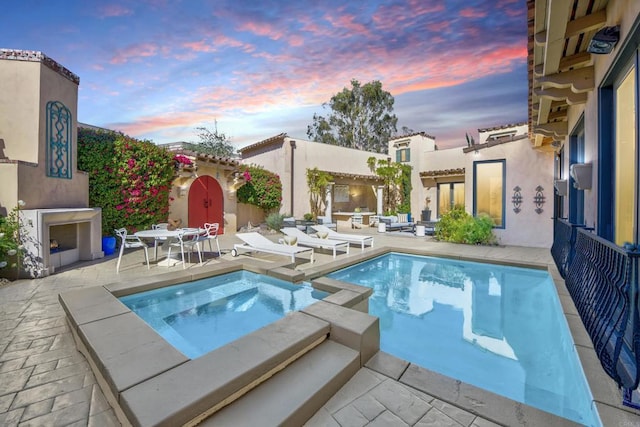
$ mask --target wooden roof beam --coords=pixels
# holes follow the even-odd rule
[[[544,89],[535,90],[535,93],[540,97],[549,99],[553,101],[558,101],[565,100],[569,105],[573,105],[585,103],[587,99],[587,92],[577,93],[568,88],[550,88]],[[545,118],[548,116],[549,110],[545,114]],[[538,124],[543,124],[539,122]]]
[[[537,80],[538,83],[547,83],[547,86],[561,88],[571,87],[573,91],[579,93],[593,90],[595,84],[594,79],[594,67],[592,66],[567,71],[540,77]]]
[[[534,134],[540,134],[555,138],[564,138],[568,133],[568,122],[563,122],[547,123],[543,125],[538,125],[534,126]]]
[[[599,11],[574,20],[567,23],[566,28],[565,37],[567,38],[581,34],[590,31],[596,30],[604,26],[607,20],[606,15],[606,8]]]
[[[591,62],[591,54],[585,51],[586,52],[582,52],[569,56],[565,57],[560,60],[559,69],[562,71],[570,70],[568,69],[586,65]]]

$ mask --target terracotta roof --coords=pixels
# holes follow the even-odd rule
[[[416,133],[407,134],[390,138],[389,141],[393,141],[396,140],[410,137],[418,135],[421,135],[435,140],[436,139],[435,136],[432,136],[428,134],[425,132],[414,132]]]
[[[471,146],[462,148],[464,153],[468,153],[474,151],[476,151],[494,146],[511,142],[528,138],[528,134],[522,134],[524,135],[507,136],[489,141],[485,143],[481,144],[475,144]]]
[[[249,151],[260,147],[267,146],[273,143],[278,142],[283,142],[288,135],[286,133],[282,133],[275,136],[269,138],[250,145],[244,147],[238,150],[241,154],[247,151]]]
[[[184,149],[182,144],[184,142],[176,142],[178,143],[161,144],[160,146],[171,152],[178,154],[181,154],[193,157],[198,160],[203,161],[214,164],[225,165],[236,167],[240,164],[240,161],[237,159],[226,157],[215,156],[210,154],[203,153],[192,150]]]
[[[450,176],[465,175],[465,168],[455,168],[453,169],[448,169],[438,170],[426,171],[420,172],[420,177],[423,178],[441,177],[446,176]]]
[[[12,49],[0,49],[0,59],[9,60],[13,60],[33,62],[39,62],[79,86],[80,79],[77,75],[39,51],[22,50]]]
[[[510,128],[526,125],[527,125],[527,122],[519,122],[521,123],[509,124],[504,125],[488,128],[478,129],[478,132],[487,132],[500,130]]]

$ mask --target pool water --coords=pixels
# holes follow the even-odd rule
[[[380,318],[381,349],[395,356],[445,375],[585,425],[600,426],[600,422],[591,405],[592,398],[569,331],[552,279],[546,271],[392,253],[328,274],[331,278],[373,288],[374,292],[369,301],[369,313]]]
[[[120,300],[147,323],[166,340],[192,360],[281,318],[288,312],[299,310],[325,297],[326,293],[315,290],[308,284],[296,285],[274,278],[245,271],[238,271],[200,280],[121,297]]]

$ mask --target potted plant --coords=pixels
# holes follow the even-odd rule
[[[430,203],[431,199],[428,195],[425,200],[425,208],[422,212],[421,219],[424,223],[425,222],[431,221],[430,217],[431,217]]]

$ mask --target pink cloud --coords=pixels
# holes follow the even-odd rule
[[[484,18],[487,16],[487,12],[483,10],[481,10],[470,8],[467,8],[460,10],[459,15],[465,18],[471,18],[475,19]]]
[[[108,5],[103,5],[99,8],[99,12],[101,16],[105,18],[125,16],[132,15],[133,11],[130,9],[121,5],[115,4],[106,4]]]
[[[154,43],[142,43],[131,45],[123,49],[118,50],[115,54],[110,61],[111,64],[122,64],[127,62],[132,59],[135,59],[141,57],[151,57],[157,55],[158,50],[158,46]]]
[[[193,42],[186,42],[182,44],[182,48],[183,47],[196,52],[213,52],[217,49],[209,43],[208,43],[202,40],[201,41]]]
[[[342,28],[347,30],[353,33],[360,34],[369,34],[369,29],[364,25],[355,21],[356,17],[353,15],[346,14],[342,15],[334,16],[327,14],[324,17],[324,19],[331,23],[335,28]]]
[[[285,33],[284,29],[280,29],[268,23],[261,23],[250,21],[242,24],[238,26],[238,30],[242,31],[246,31],[257,35],[270,38],[274,40],[278,40],[282,38]]]

